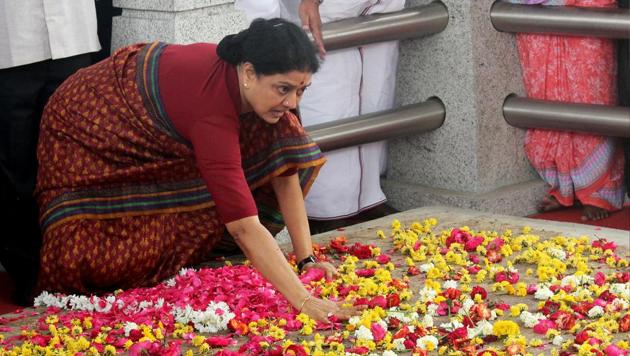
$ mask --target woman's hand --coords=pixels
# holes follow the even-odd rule
[[[320,55],[320,59],[324,59],[326,52],[324,47],[321,29],[321,19],[319,11],[320,0],[301,0],[299,8],[299,16],[302,24],[302,28],[306,31],[311,32]]]
[[[301,312],[307,315],[313,319],[320,322],[329,323],[331,317],[335,317],[340,320],[346,320],[353,316],[358,316],[365,307],[366,306],[357,307],[353,306],[347,307],[342,306],[342,302],[335,302],[318,298],[310,297],[303,305]]]
[[[311,269],[315,268],[323,270],[325,273],[325,277],[328,281],[329,280],[338,275],[336,268],[331,263],[327,262],[318,262],[314,263],[309,263],[303,266],[302,272],[305,272]]]

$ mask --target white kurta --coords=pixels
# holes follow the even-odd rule
[[[328,52],[320,70],[313,76],[311,85],[300,103],[303,125],[308,126],[388,109],[393,106],[398,55],[398,42],[394,41]],[[306,199],[307,215],[313,219],[334,219],[353,215],[384,202],[386,198],[380,187],[380,176],[386,169],[386,147],[384,141],[363,145],[325,152],[328,161],[321,170]],[[320,15],[323,23],[370,14],[397,11],[403,9],[405,0],[325,0],[320,6]],[[245,11],[249,19],[260,17],[282,17],[300,24],[297,11],[300,0],[236,0],[236,7]]]
[[[94,0],[0,0],[0,69],[8,68],[33,63],[49,59],[58,59],[101,50],[97,34],[97,24],[95,4]]]

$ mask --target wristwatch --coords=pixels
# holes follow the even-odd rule
[[[316,258],[312,255],[309,255],[297,263],[298,271],[299,272],[301,273],[303,269],[307,264],[312,263],[317,263],[317,262]]]

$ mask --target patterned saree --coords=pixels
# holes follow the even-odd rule
[[[52,96],[44,111],[38,148],[39,170],[36,194],[39,202],[43,241],[38,289],[71,293],[85,293],[151,285],[171,276],[183,267],[203,262],[225,232],[207,188],[196,165],[192,147],[175,132],[163,113],[157,82],[157,62],[163,43],[124,47],[107,59],[80,71],[68,79]],[[270,184],[270,178],[297,170],[305,196],[325,159],[319,149],[305,133],[297,117],[289,113],[273,126],[251,114],[240,117],[240,140],[243,170],[257,204],[260,220],[274,233],[283,225]]]
[[[577,198],[582,204],[595,206],[611,211],[620,209],[623,204],[624,194],[623,175],[624,159],[621,143],[617,138],[580,133],[534,129],[529,129],[526,136],[525,151],[532,165],[550,187],[549,194],[556,198],[559,203],[565,206],[572,206]],[[563,102],[611,105],[616,105],[616,67],[613,41],[608,39],[531,34],[517,34],[517,41],[526,91],[529,98]],[[520,1],[510,0],[515,3],[588,7],[615,7],[616,0],[528,0]]]

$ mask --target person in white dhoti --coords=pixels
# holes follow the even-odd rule
[[[304,127],[388,109],[393,107],[398,54],[398,41],[392,41],[326,52],[321,70],[313,76],[311,85],[300,104],[300,110]],[[369,217],[375,217],[394,210],[384,209],[386,198],[380,186],[380,176],[386,170],[386,142],[377,142],[326,152],[327,160],[306,199],[307,214],[310,220],[335,220],[347,223],[345,219],[366,212]],[[236,7],[244,10],[250,21],[256,18],[282,17],[302,25],[312,31],[323,58],[324,52],[319,31],[318,15],[324,23],[370,14],[397,11],[403,9],[405,0],[289,0],[236,0]],[[335,224],[322,224],[334,228]]]

